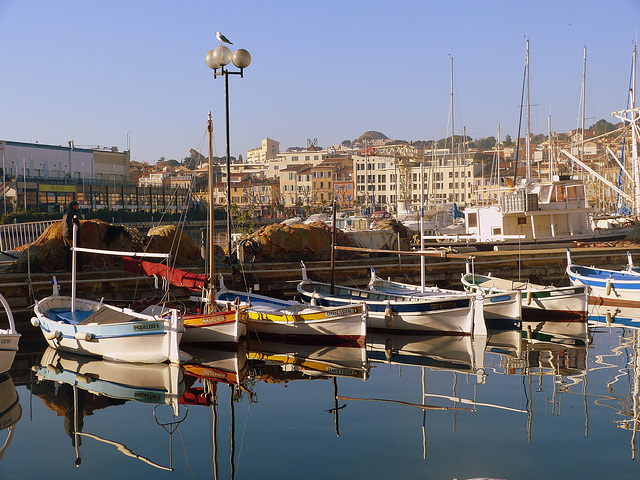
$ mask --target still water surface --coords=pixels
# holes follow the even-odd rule
[[[5,412],[0,420],[1,479],[63,478],[68,479],[192,479],[215,478],[258,479],[397,478],[460,479],[486,477],[505,479],[640,478],[638,430],[640,426],[640,330],[600,326],[582,333],[537,335],[536,339],[520,340],[520,332],[492,332],[487,340],[458,337],[398,337],[370,335],[366,348],[300,345],[252,340],[234,352],[190,349],[199,361],[180,372],[169,366],[130,366],[59,354],[51,350],[18,358],[11,373],[17,387],[8,379],[0,383],[0,404]],[[21,419],[8,409],[17,391],[22,411]],[[15,366],[31,357],[31,374]],[[171,401],[180,397],[178,418],[172,415]]]

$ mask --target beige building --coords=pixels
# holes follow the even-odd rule
[[[307,164],[300,165],[292,165],[281,170],[279,176],[280,188],[280,192],[282,199],[282,204],[286,207],[291,207],[297,205],[311,204],[312,178],[312,166]]]
[[[326,159],[318,165],[312,168],[312,182],[311,203],[317,205],[327,205],[333,202],[336,194],[333,183],[337,180],[338,172],[344,168],[347,164],[351,165],[351,160],[345,157],[336,157]]]
[[[279,142],[272,139],[267,138],[262,140],[262,144],[261,147],[247,151],[247,158],[246,163],[253,164],[265,164],[279,155]]]
[[[297,150],[287,152],[279,154],[276,158],[269,161],[267,172],[267,178],[274,178],[280,176],[280,171],[291,166],[308,164],[314,166],[319,164],[334,154],[327,150],[306,149],[308,150],[297,149]]]
[[[111,181],[115,180],[118,184],[130,182],[130,174],[131,170],[130,163],[130,152],[119,152],[115,147],[110,150],[93,150],[94,174],[94,178],[100,180]]]

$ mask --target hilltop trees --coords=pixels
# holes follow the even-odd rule
[[[620,124],[616,125],[612,124],[604,119],[601,119],[591,126],[588,130],[592,132],[597,136],[603,135],[607,133],[611,132],[617,129]]]

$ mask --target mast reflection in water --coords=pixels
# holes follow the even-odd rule
[[[194,359],[178,369],[169,365],[126,365],[56,353],[19,351],[12,368],[13,390],[0,382],[0,403],[5,410],[14,405],[0,431],[11,417],[15,431],[0,463],[1,478],[40,478],[53,472],[60,478],[246,478],[317,479],[355,477],[388,478],[607,478],[639,478],[638,451],[640,420],[640,331],[599,324],[593,327],[538,323],[525,330],[491,331],[484,337],[368,335],[366,345],[322,345],[249,339],[231,350],[198,348],[189,352]]]

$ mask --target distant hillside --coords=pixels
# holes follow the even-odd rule
[[[355,141],[357,142],[361,142],[365,140],[365,139],[370,140],[388,140],[387,136],[379,132],[375,131],[368,131],[364,133]]]

